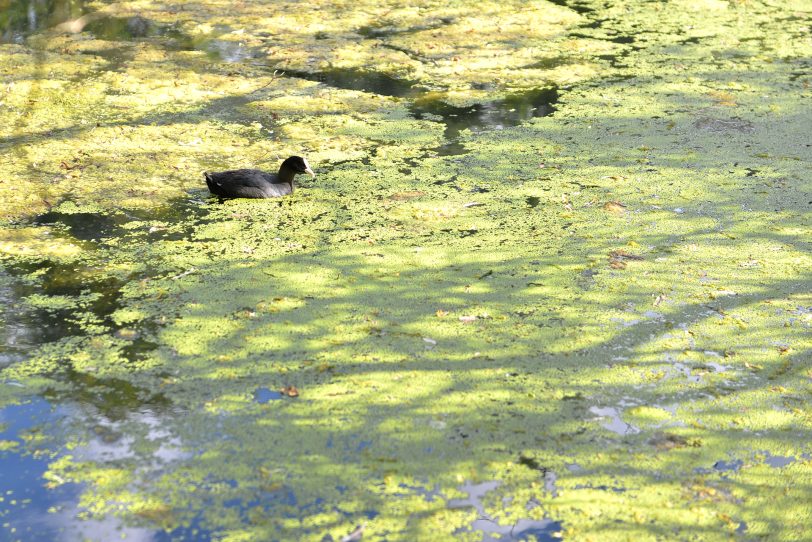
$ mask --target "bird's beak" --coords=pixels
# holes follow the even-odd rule
[[[308,166],[305,170],[305,172],[309,174],[312,177],[310,178],[315,178],[316,176],[316,175]]]

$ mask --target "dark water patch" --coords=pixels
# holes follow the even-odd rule
[[[43,392],[43,398],[55,404],[73,403],[85,406],[92,406],[95,412],[111,421],[125,420],[134,412],[146,409],[155,412],[167,412],[171,410],[171,402],[163,395],[142,387],[137,386],[125,380],[113,378],[101,378],[82,372],[67,368],[59,380],[71,386],[61,386],[55,389],[49,389]]]
[[[33,224],[39,226],[54,226],[66,229],[71,236],[77,239],[87,241],[95,241],[105,237],[119,237],[126,231],[121,227],[128,222],[129,218],[122,213],[88,213],[84,212],[78,213],[49,212],[37,216],[32,220]]]
[[[467,152],[459,140],[462,131],[469,130],[475,133],[491,130],[498,130],[518,125],[533,118],[547,116],[555,111],[554,105],[558,99],[558,92],[556,88],[544,88],[511,95],[501,100],[465,107],[456,107],[441,100],[428,97],[416,100],[409,108],[414,118],[432,120],[440,116],[446,127],[444,134],[446,143],[435,149],[436,153],[442,156],[457,155]]]
[[[636,41],[634,36],[626,35],[618,35],[610,37],[604,38],[606,42],[607,41],[620,44],[631,44]]]
[[[0,362],[6,364],[25,360],[36,347],[71,336],[80,336],[86,333],[82,326],[90,320],[94,323],[112,327],[111,314],[119,308],[119,291],[123,282],[115,278],[97,276],[98,270],[80,263],[72,264],[52,264],[47,263],[25,263],[6,266],[6,286],[0,289],[0,296],[6,303],[0,348]],[[59,305],[52,307],[32,305],[25,300],[32,296],[60,296],[69,298],[73,305],[67,308]],[[31,280],[31,275],[36,276],[36,283]]]
[[[461,143],[457,141],[451,141],[433,149],[437,156],[458,156],[466,154],[468,152],[465,146]]]
[[[403,79],[398,79],[385,74],[357,69],[333,69],[319,72],[307,72],[291,70],[284,71],[283,75],[322,83],[336,88],[374,93],[381,95],[405,98],[417,97],[423,90],[415,86],[415,82]]]
[[[548,0],[553,4],[570,9],[576,12],[576,13],[584,15],[595,11],[594,8],[588,6],[578,2],[574,2],[566,0]]]
[[[160,34],[160,27],[156,25],[148,19],[137,15],[132,17],[104,17],[93,20],[84,27],[84,30],[94,35],[96,38],[109,41],[122,41],[153,36]]]
[[[700,37],[689,37],[691,38],[686,38],[677,42],[677,43],[681,45],[698,44],[702,41]]]
[[[0,43],[22,43],[26,36],[67,21],[77,19],[86,13],[85,2],[81,0],[13,0],[0,4]]]
[[[0,288],[0,302],[3,306],[2,313],[2,326],[0,326],[0,367],[24,360],[32,349],[39,345],[57,340],[64,336],[61,318],[42,310],[42,314],[25,304],[22,300],[36,291],[33,287],[18,280],[11,275],[4,273],[2,284]]]
[[[590,29],[597,29],[599,28],[610,19],[595,19],[584,23],[584,24],[579,25],[579,28]]]
[[[131,363],[135,363],[146,359],[150,353],[156,350],[160,345],[156,342],[142,337],[138,337],[125,346],[121,347],[120,351],[122,356]]]
[[[541,200],[541,198],[536,196],[530,196],[526,197],[525,201],[528,206],[528,207],[533,208],[537,207]]]
[[[623,60],[627,55],[623,53],[619,53],[617,54],[609,54],[599,55],[596,57],[602,60],[608,61],[609,65],[614,68],[624,68],[628,67],[628,64],[624,63]]]

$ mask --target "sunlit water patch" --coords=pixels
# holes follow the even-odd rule
[[[562,523],[551,519],[536,520],[523,518],[516,520],[513,524],[504,525],[486,513],[482,500],[488,492],[495,490],[502,484],[498,481],[491,481],[478,484],[467,482],[458,489],[468,494],[468,498],[448,500],[447,505],[449,509],[459,509],[472,508],[476,511],[478,516],[469,527],[459,530],[456,534],[471,532],[482,533],[482,542],[535,540],[539,542],[561,540]]]

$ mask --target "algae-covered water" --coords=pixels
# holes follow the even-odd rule
[[[217,2],[5,0],[0,10],[0,540],[271,541],[473,540],[806,540],[812,515],[812,137],[812,5],[804,0],[749,0],[437,2],[323,1]],[[283,157],[305,155],[318,174],[284,199],[220,201],[209,197],[201,172],[240,167],[276,168]]]

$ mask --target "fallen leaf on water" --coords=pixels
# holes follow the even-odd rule
[[[290,385],[280,389],[280,393],[289,397],[298,397],[299,393],[298,389],[294,386]]]
[[[449,313],[449,311],[445,311],[445,310],[440,309],[435,312],[436,316],[440,318],[447,316]]]
[[[613,214],[620,215],[624,214],[626,211],[626,206],[619,202],[615,201],[611,201],[603,204],[603,209],[608,212]]]

